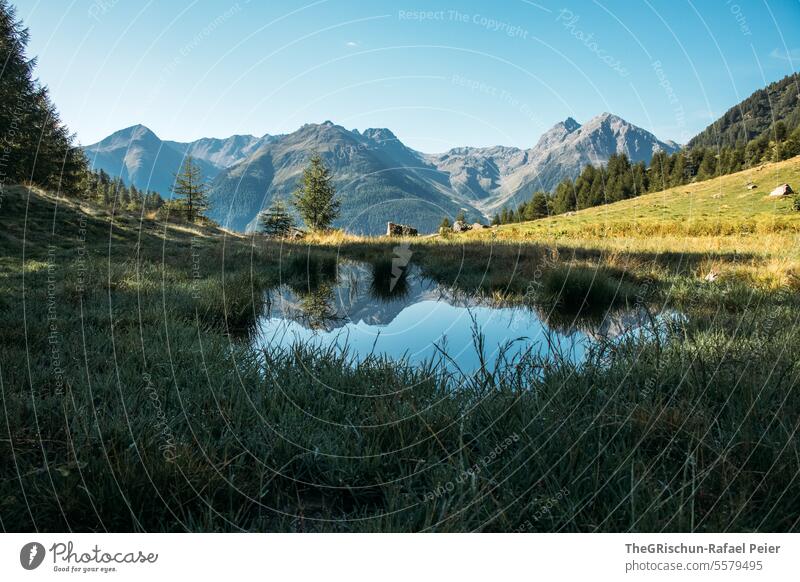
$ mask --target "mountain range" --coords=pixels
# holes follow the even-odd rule
[[[557,124],[541,136],[534,147],[527,149],[511,147],[461,147],[437,154],[421,153],[404,145],[388,128],[350,130],[330,122],[304,125],[296,131],[285,135],[235,135],[224,139],[204,138],[191,142],[163,141],[142,124],[127,128],[84,148],[92,166],[145,190],[153,190],[167,197],[185,155],[192,155],[211,185],[209,215],[230,229],[245,231],[255,228],[257,213],[277,198],[289,199],[312,152],[317,151],[334,174],[334,183],[342,202],[342,213],[336,225],[354,233],[383,234],[387,221],[411,224],[423,232],[433,232],[444,215],[452,217],[462,209],[469,220],[484,220],[506,204],[516,205],[537,190],[551,191],[563,178],[575,178],[586,164],[603,165],[613,153],[626,153],[633,162],[649,161],[655,151],[674,152],[680,148],[676,143],[658,140],[652,133],[605,112],[582,125],[570,117]]]

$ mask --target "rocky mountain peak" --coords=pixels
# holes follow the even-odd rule
[[[147,145],[160,145],[160,141],[157,135],[144,125],[137,124],[132,126],[119,130],[90,147],[95,147],[99,149],[127,147],[134,143],[141,142]]]
[[[566,137],[580,129],[581,125],[571,117],[569,117],[563,121],[556,124],[541,136],[534,149],[539,150],[544,149],[548,149],[559,143],[563,142]]]
[[[387,128],[368,128],[363,131],[362,135],[366,138],[381,144],[387,144],[388,142],[399,141],[395,134]]]
[[[580,128],[581,126],[573,117],[568,117],[561,123],[566,130],[570,133]]]

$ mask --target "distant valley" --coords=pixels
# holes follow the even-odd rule
[[[675,152],[679,144],[660,140],[651,133],[607,112],[582,125],[570,117],[547,131],[531,149],[499,146],[483,148],[461,147],[437,154],[421,153],[404,145],[388,128],[350,130],[329,121],[319,124],[307,124],[291,134],[262,136],[236,135],[224,139],[204,138],[191,142],[164,141],[142,124],[124,129],[84,149],[91,165],[144,190],[153,190],[168,198],[175,175],[185,155],[193,156],[211,186],[211,217],[230,229],[248,231],[255,227],[257,213],[277,198],[289,199],[311,151],[319,152],[335,177],[335,185],[342,201],[342,213],[336,225],[356,233],[383,234],[387,220],[411,224],[425,232],[433,232],[444,215],[452,217],[462,209],[469,220],[485,220],[505,205],[516,205],[537,190],[551,191],[563,178],[575,178],[586,164],[603,165],[613,153],[626,153],[633,162],[648,162],[655,151]]]

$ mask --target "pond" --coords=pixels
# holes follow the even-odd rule
[[[618,338],[642,328],[651,318],[643,309],[611,312],[592,318],[555,316],[528,306],[501,305],[445,287],[422,275],[416,267],[401,269],[390,264],[374,264],[341,261],[328,265],[314,265],[299,279],[267,291],[267,307],[257,323],[252,343],[260,349],[289,349],[298,342],[320,348],[346,349],[356,362],[372,354],[417,365],[434,359],[451,370],[470,374],[481,367],[481,359],[476,337],[482,337],[483,360],[492,368],[500,357],[510,363],[529,353],[552,358],[556,353],[577,363],[583,361],[590,345],[601,340]]]

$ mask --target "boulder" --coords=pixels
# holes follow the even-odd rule
[[[452,227],[452,231],[456,233],[465,232],[471,230],[472,226],[466,223],[465,221],[458,220],[453,223]]]
[[[471,227],[473,229],[481,229],[488,228],[487,226],[477,222],[475,223],[473,223]]]
[[[772,197],[788,196],[794,193],[793,189],[788,184],[784,183],[779,186],[772,191],[769,196]]]
[[[418,236],[418,230],[408,225],[398,224],[391,222],[387,222],[387,229],[386,236]]]
[[[746,185],[746,189],[751,190],[753,190],[757,188],[757,186],[756,184],[751,182]]]
[[[289,232],[287,237],[291,240],[298,240],[302,239],[306,236],[305,232],[301,230],[296,228],[292,228]]]

